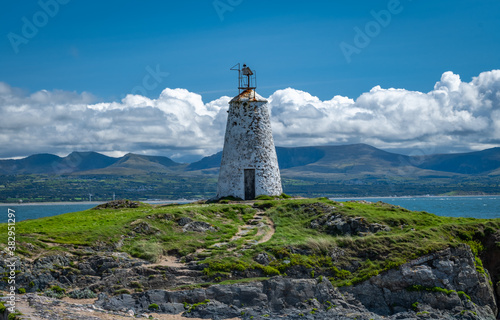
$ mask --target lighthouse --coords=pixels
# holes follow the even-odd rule
[[[268,101],[256,93],[256,79],[255,72],[245,65],[241,68],[239,63],[230,70],[238,70],[239,94],[229,102],[229,106],[227,123],[217,191],[217,199],[231,196],[249,201],[260,195],[277,196],[282,194],[282,187],[276,152],[272,134],[268,105]]]

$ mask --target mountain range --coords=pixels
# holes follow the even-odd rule
[[[287,148],[281,147],[276,148],[280,168],[284,177],[297,178],[304,178],[365,177],[409,176],[414,177],[447,177],[461,175],[481,175],[496,176],[500,175],[500,148],[493,148],[475,152],[452,154],[440,154],[421,156],[410,156],[387,152],[365,144]],[[74,152],[65,157],[61,157],[50,154],[37,154],[21,159],[0,160],[0,175],[40,174],[73,175],[138,175],[152,173],[163,173],[183,175],[188,174],[217,174],[220,163],[222,152],[204,158],[199,161],[189,164],[178,163],[166,157],[141,155],[130,153],[118,158],[108,156],[95,152]]]

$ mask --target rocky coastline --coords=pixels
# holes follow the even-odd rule
[[[369,260],[364,251],[348,264],[342,262],[346,255],[353,254],[346,245],[328,247],[326,257],[344,269],[343,273],[335,266],[315,272],[307,263],[295,264],[290,261],[313,254],[313,248],[286,247],[281,251],[262,251],[252,257],[260,268],[236,267],[229,272],[211,272],[215,265],[203,260],[207,252],[184,255],[166,255],[157,261],[150,261],[132,256],[121,250],[123,244],[98,243],[71,251],[49,250],[30,257],[20,255],[15,257],[17,299],[36,313],[20,315],[12,319],[123,319],[130,318],[179,319],[174,317],[201,319],[470,319],[497,319],[500,269],[500,234],[497,229],[484,232],[481,245],[475,240],[457,244],[419,256],[404,263],[336,285],[343,274],[349,275]],[[305,226],[331,235],[357,239],[382,236],[399,227],[380,223],[368,223],[366,218],[342,216],[335,207],[317,203],[298,206],[304,214],[312,217]],[[221,228],[197,221],[191,217],[169,218],[182,233],[214,233]],[[259,208],[237,234],[244,228],[262,223],[265,206],[259,204]],[[138,233],[160,232],[146,222],[133,223],[130,228]],[[12,259],[4,254],[0,259],[0,271],[5,276],[10,273],[6,265]],[[0,281],[0,290],[9,291],[7,281]],[[24,242],[25,249],[35,252],[40,249]],[[241,253],[252,247],[243,243]],[[8,310],[4,310],[3,317],[10,320]],[[270,214],[268,221],[280,222]],[[268,273],[279,268],[279,275]],[[236,235],[228,242],[240,240]],[[481,252],[476,251],[479,245],[483,246]],[[217,243],[214,250],[220,250]]]
[[[305,279],[277,276],[261,281],[228,285],[212,285],[206,288],[173,291],[160,289],[165,281],[179,281],[180,276],[189,278],[188,272],[192,274],[191,283],[197,283],[202,275],[193,264],[189,272],[175,267],[150,267],[148,261],[127,257],[122,253],[97,252],[89,257],[82,257],[77,266],[72,267],[66,255],[50,255],[31,262],[17,259],[18,284],[34,293],[56,285],[62,287],[86,288],[93,292],[101,292],[89,308],[111,311],[126,315],[147,315],[153,312],[182,315],[189,318],[218,319],[238,318],[245,319],[417,319],[496,319],[498,311],[494,289],[488,271],[478,272],[474,263],[474,256],[468,246],[464,245],[456,248],[449,248],[420,258],[355,285],[336,288],[323,276],[312,279]],[[118,295],[113,288],[122,280],[132,288]],[[134,292],[133,287],[148,288],[141,292]],[[136,279],[130,283],[125,279]],[[1,290],[5,290],[6,286],[2,284]]]

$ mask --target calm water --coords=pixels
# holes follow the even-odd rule
[[[395,205],[401,206],[410,210],[421,211],[425,211],[443,216],[457,217],[492,218],[500,218],[500,196],[482,196],[478,197],[412,197],[390,198],[352,198],[332,199],[337,201],[360,200],[362,199],[373,202],[381,201]],[[0,204],[0,223],[7,222],[7,213],[9,208],[16,211],[16,221],[20,221],[28,219],[33,219],[89,209],[100,203],[74,203],[52,204],[16,204],[10,205],[4,204]],[[190,201],[177,201],[177,203],[187,203]],[[154,202],[155,204],[162,203],[173,203],[171,202]]]
[[[393,197],[385,198],[365,198],[363,199],[372,202],[381,201],[406,208],[410,210],[419,211],[426,211],[440,216],[459,217],[468,217],[489,219],[494,218],[500,218],[500,196],[489,196],[445,197],[433,197],[403,197],[397,198]],[[352,199],[332,199],[339,201],[346,201]],[[361,200],[358,198],[352,200]]]
[[[81,203],[64,203],[56,204],[58,203],[42,204],[0,204],[0,223],[5,223],[7,220],[8,209],[15,210],[16,221],[20,221],[29,219],[33,219],[57,215],[61,214],[86,210],[101,204],[100,202],[85,202]],[[149,203],[159,204],[176,202],[177,203],[186,203],[190,201],[152,201]]]

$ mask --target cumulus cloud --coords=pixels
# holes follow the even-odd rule
[[[277,91],[268,98],[272,117],[272,126],[276,144],[282,146],[296,146],[357,143],[367,143],[380,148],[409,153],[427,153],[479,150],[500,144],[500,69],[482,73],[470,82],[462,82],[459,75],[446,71],[431,91],[427,93],[376,86],[356,99],[340,96],[324,101],[306,92],[290,88]],[[223,97],[205,104],[201,96],[184,89],[165,89],[156,100],[138,95],[128,95],[120,102],[98,102],[92,94],[44,90],[30,94],[0,82],[0,158],[25,156],[35,153],[53,153],[65,155],[75,150],[84,151],[91,150],[118,156],[128,152],[154,155],[159,154],[182,160],[212,154],[222,149],[229,97]]]
[[[460,76],[450,72],[445,72],[435,86],[433,91],[426,93],[401,89],[375,87],[354,100],[345,97],[335,96],[332,100],[322,101],[305,92],[289,89],[276,91],[270,98],[276,139],[283,145],[300,145],[346,143],[367,143],[381,148],[392,149],[407,153],[417,150],[421,153],[449,152],[477,150],[494,146],[498,143],[500,104],[500,70],[481,73],[469,83],[461,81]]]

